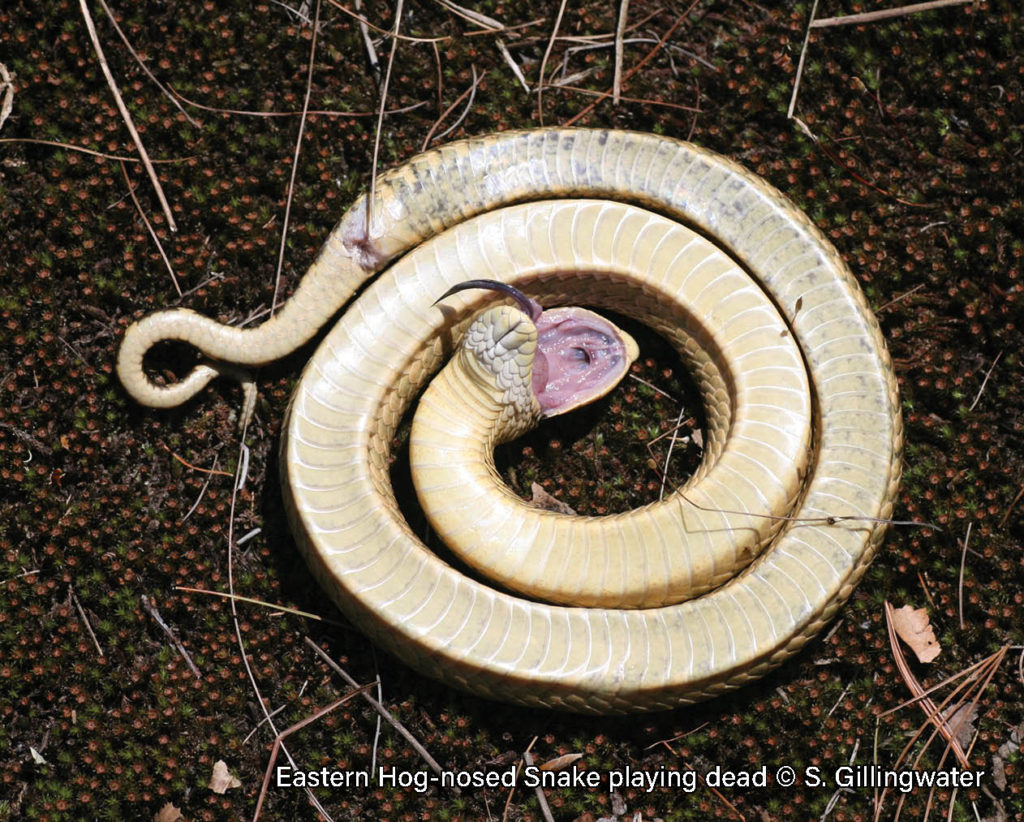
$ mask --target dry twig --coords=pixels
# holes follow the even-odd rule
[[[538,123],[543,126],[543,104],[542,100],[545,83],[545,77],[546,65],[554,45],[564,12],[567,4],[567,0],[561,0],[558,12],[544,53],[540,65],[539,70],[537,87],[538,97],[537,101],[538,109]]]
[[[177,636],[164,620],[155,606],[145,594],[142,594],[140,598],[143,606],[157,624],[169,638],[176,649],[185,661],[191,671],[197,679],[202,679],[202,674]]]
[[[113,12],[105,0],[99,0],[114,29],[141,69],[183,115],[191,125],[197,128],[201,125],[189,115],[175,98],[171,90],[164,86],[157,77],[153,74],[137,52],[119,25]]]
[[[105,657],[105,654],[95,634],[84,610],[74,591],[73,587],[69,586],[68,593],[76,608],[84,625],[92,640],[97,650],[100,657]]]
[[[940,8],[977,2],[974,0],[929,0],[929,2],[922,2],[894,8],[821,19],[812,22],[811,26],[815,28],[823,28],[843,25],[868,23]]]
[[[179,282],[172,265],[164,250],[163,246],[157,233],[148,219],[135,193],[135,189],[128,175],[125,163],[121,162],[120,167],[129,192],[130,197],[151,238],[154,242],[169,274],[178,297],[182,297],[182,291]]]
[[[622,66],[624,46],[624,35],[629,6],[629,0],[620,0],[620,5],[614,41],[615,45],[614,60],[613,93],[613,104],[617,106],[620,102],[622,73]]]
[[[968,411],[973,411],[979,402],[994,369],[1000,360],[1005,349],[1000,351],[987,371],[979,388],[978,393],[969,407]]]
[[[371,180],[366,202],[365,231],[365,241],[370,242],[372,225],[371,225],[376,188],[376,178],[379,159],[379,155],[386,101],[395,57],[397,51],[399,31],[403,9],[404,0],[397,0],[395,12],[395,19],[392,34],[392,44],[389,54],[384,80],[380,94],[380,102],[375,135],[373,154],[371,164]]]
[[[534,788],[542,814],[546,822],[555,822],[542,787],[538,785]],[[529,748],[523,752],[523,759],[527,767],[533,767],[534,761]],[[537,741],[535,736],[534,741]]]
[[[86,0],[80,0],[80,7],[102,71],[114,96],[118,108],[126,124],[139,152],[142,163],[146,169],[158,197],[170,230],[176,232],[177,226],[168,203],[147,152],[136,129],[135,125],[119,91],[106,59]]]
[[[624,75],[623,81],[627,81],[631,77],[651,60],[652,60],[691,12],[698,4],[700,0],[694,0],[673,23],[652,49],[634,66]],[[598,99],[568,120],[564,125],[568,127],[574,124],[587,115],[604,99],[612,95],[612,90],[610,89],[600,95]]]
[[[440,775],[442,770],[439,764],[422,745],[381,703],[365,692],[361,692],[363,697],[395,730],[399,732],[436,774]],[[357,687],[357,682],[308,636],[303,639],[309,647],[327,664],[352,687]],[[455,788],[452,792],[459,794],[459,789]]]
[[[372,682],[361,686],[355,686],[354,689],[326,707],[318,710],[309,716],[276,735],[265,775],[261,787],[254,815],[254,822],[258,820],[278,755],[284,739],[293,733],[303,728],[345,703],[358,694],[365,692],[377,683]]]
[[[795,76],[793,90],[787,114],[787,119],[793,119],[797,96],[804,66],[806,52],[818,5],[818,0],[814,0],[811,10],[808,26],[799,58]]]
[[[317,0],[315,8],[314,19],[311,29],[311,41],[308,67],[302,112],[292,160],[292,166],[281,233],[281,239],[270,312],[272,316],[276,308],[280,289],[290,216],[294,195],[294,185],[298,170],[301,148],[307,117],[313,77],[321,7],[321,1]]]

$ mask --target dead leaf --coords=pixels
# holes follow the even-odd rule
[[[992,782],[1000,792],[1004,791],[1007,785],[1007,779],[1005,771],[1005,762],[998,754],[994,754],[991,759]]]
[[[555,758],[540,765],[540,770],[553,771],[560,771],[571,765],[582,758],[583,754],[579,753],[570,753]]]
[[[231,775],[226,764],[223,760],[218,760],[213,767],[213,772],[208,786],[210,790],[218,794],[224,794],[227,790],[241,787],[242,783],[238,779]]]
[[[154,817],[154,822],[179,822],[184,819],[180,810],[169,802],[162,806]]]
[[[956,740],[964,750],[968,749],[976,733],[975,723],[978,712],[976,704],[966,702],[958,706],[951,706],[941,712],[945,723]]]
[[[531,489],[533,497],[531,501],[534,506],[542,509],[572,515],[576,515],[576,511],[570,506],[564,502],[556,498],[543,489],[537,482],[531,483]]]
[[[941,648],[930,625],[927,612],[923,609],[916,609],[911,606],[907,605],[892,611],[893,626],[898,635],[911,649],[922,663],[931,662],[940,654]]]

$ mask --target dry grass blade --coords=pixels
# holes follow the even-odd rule
[[[375,111],[356,111],[332,109],[310,109],[304,112],[300,110],[292,111],[264,111],[241,109],[232,109],[209,106],[195,101],[174,89],[170,89],[171,93],[188,105],[201,110],[224,116],[245,116],[263,118],[301,117],[315,115],[321,117],[343,117],[347,118],[376,117],[379,113]],[[398,114],[410,112],[428,104],[424,100],[407,106],[387,110],[385,114]],[[121,158],[116,157],[112,159],[124,159],[125,161],[138,162],[137,158]],[[180,162],[176,160],[158,160],[154,163],[167,162]]]
[[[529,85],[522,71],[505,44],[501,39],[497,39],[496,45],[502,57],[511,69],[514,75],[527,93],[531,92],[530,91]]]
[[[620,102],[621,92],[622,66],[624,47],[624,36],[629,6],[629,0],[621,0],[615,35],[613,90],[613,104],[617,106]]]
[[[96,636],[84,610],[74,591],[73,587],[69,586],[68,593],[76,608],[83,623],[95,646],[100,657],[105,657],[105,654]]]
[[[822,28],[844,25],[868,23],[945,7],[975,3],[977,0],[930,0],[926,2],[922,2],[894,8],[821,19],[813,22],[811,27]]]
[[[154,242],[169,274],[173,285],[179,298],[183,295],[179,282],[172,265],[155,230],[146,215],[135,193],[135,189],[128,175],[125,163],[121,161],[120,165],[131,199],[151,238]]]
[[[136,51],[118,23],[112,10],[105,0],[99,0],[114,29],[141,69],[193,126],[197,128],[201,125],[189,115],[175,98],[171,90],[164,86],[160,81],[151,71]]]
[[[315,61],[321,6],[321,1],[317,0],[315,8],[314,19],[311,29],[311,41],[305,91],[301,116],[295,146],[283,220],[273,295],[271,303],[271,315],[274,314],[279,296],[291,209],[294,196],[294,186],[299,164],[299,160],[309,105]]]
[[[981,385],[976,396],[967,411],[973,411],[979,402],[993,371],[1004,353],[1005,349],[1003,348],[995,358],[992,364],[987,371],[984,377]]]
[[[32,138],[0,138],[0,143],[24,143],[38,145],[44,145],[97,157],[106,160],[120,161],[126,163],[140,163],[139,158],[112,154],[63,142]],[[177,159],[164,159],[150,160],[153,164],[186,162],[189,158],[181,158]]]
[[[370,59],[372,71],[379,73],[379,67],[374,46],[369,34],[370,29],[384,36],[393,36],[391,31],[382,28],[374,24],[361,14],[362,6],[361,0],[356,0],[356,12],[352,11],[337,0],[328,0],[329,3],[358,22]],[[452,37],[447,35],[438,37],[418,37],[407,35],[394,35],[400,40],[415,43],[428,43],[433,44],[452,41]]]
[[[385,109],[392,71],[399,41],[398,37],[403,10],[403,0],[397,0],[393,30],[391,34],[392,42],[380,95],[380,102],[376,126],[373,152],[370,171],[371,177],[368,195],[366,200],[365,237],[367,241],[371,238],[371,225],[376,189],[376,180]]]
[[[494,18],[471,9],[456,4],[450,0],[437,0],[441,5],[450,11],[468,21],[481,26],[489,33],[500,32],[505,30],[506,26],[502,23]]]
[[[278,734],[275,738],[254,814],[253,822],[257,822],[259,818],[276,760],[283,741],[286,737],[300,730],[348,701],[355,696],[366,691],[375,686],[377,682],[373,682],[356,687],[334,702],[303,719]]]
[[[541,812],[546,822],[554,822],[554,818],[545,796],[543,789],[539,785],[535,787],[535,792]],[[523,754],[523,759],[527,767],[534,767],[534,761],[531,753],[528,748]],[[533,743],[531,741],[531,748]]]
[[[900,645],[894,625],[893,609],[890,603],[885,602],[885,612],[891,647],[897,667],[906,684],[926,715],[928,719],[944,737],[955,755],[963,767],[969,769],[970,765],[952,730],[944,720],[941,713],[941,706],[937,706],[927,695],[925,690],[911,670]]]
[[[453,131],[465,120],[472,108],[479,83],[483,78],[478,76],[475,65],[471,66],[472,76],[471,85],[437,120],[424,140],[423,149],[425,149],[433,139],[442,139]],[[453,124],[440,134],[434,136],[434,131],[460,102],[465,99],[468,94],[469,98],[463,111]]]
[[[142,594],[140,599],[145,609],[157,624],[165,633],[187,664],[190,670],[197,679],[202,679],[202,674],[174,632],[164,620],[157,609],[145,594]]]
[[[177,229],[170,207],[145,148],[143,144],[129,112],[121,96],[106,59],[89,9],[86,0],[80,0],[80,6],[90,38],[94,47],[102,71],[114,96],[118,108],[126,124],[139,152],[141,160],[147,171],[163,210],[170,230],[176,233]]]
[[[814,26],[814,22],[819,0],[814,0],[811,10],[808,26],[800,54],[796,71],[791,99],[787,113],[787,118],[793,118],[799,88],[804,66],[806,53],[808,47],[811,30]]]
[[[365,692],[361,692],[363,697],[395,730],[399,732],[436,774],[441,775],[442,769],[439,764],[405,726],[396,719],[381,703]],[[303,637],[306,644],[330,667],[352,687],[357,687],[356,681],[343,669],[322,649],[308,637]],[[461,793],[457,787],[451,790],[457,795]]]
[[[627,81],[657,55],[668,40],[698,4],[700,0],[694,0],[686,10],[677,18],[666,32],[643,58],[624,75],[623,81]],[[564,125],[568,128],[586,116],[604,99],[612,95],[612,88],[601,94],[594,102],[568,120]]]
[[[568,0],[561,0],[558,12],[544,53],[539,67],[537,87],[537,91],[538,121],[539,125],[543,126],[543,91],[545,84],[545,74],[547,62],[554,46]]]
[[[963,585],[966,559],[968,548],[971,530],[973,523],[969,522],[967,528],[963,543],[961,555],[961,559],[958,578],[958,609],[959,627],[962,631],[964,627],[963,596]]]
[[[175,590],[232,600],[236,602],[242,602],[271,610],[275,612],[287,613],[347,629],[351,629],[350,625],[334,620],[328,619],[316,614],[278,604],[230,593],[180,585],[174,586]]]

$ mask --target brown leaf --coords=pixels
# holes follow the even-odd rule
[[[242,783],[238,779],[231,775],[226,764],[223,760],[218,760],[214,765],[212,775],[208,786],[210,790],[218,794],[224,794],[227,790],[241,787]]]
[[[926,663],[932,661],[939,655],[941,648],[930,625],[927,612],[923,609],[916,609],[908,605],[893,611],[893,626],[899,636],[913,651],[921,663]]]
[[[179,808],[168,802],[154,815],[154,822],[179,822],[184,818]]]
[[[976,733],[975,723],[978,712],[976,704],[966,702],[957,706],[950,706],[941,712],[947,726],[954,737],[964,750],[968,749]]]
[[[532,498],[531,502],[536,507],[542,509],[566,514],[575,515],[576,511],[570,506],[564,502],[554,497],[541,487],[537,482],[531,483]]]
[[[560,771],[571,765],[582,758],[583,754],[579,753],[570,753],[555,758],[540,765],[540,770],[551,771]]]

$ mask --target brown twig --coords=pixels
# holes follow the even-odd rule
[[[382,704],[367,693],[363,691],[362,696],[414,749],[435,773],[441,775],[442,769],[439,764],[405,726],[394,717]],[[309,647],[330,667],[352,687],[356,687],[356,681],[321,648],[307,636],[303,639]],[[454,788],[453,793],[460,794],[459,788]]]
[[[232,478],[233,474],[225,471],[213,469],[206,469],[195,465],[187,461],[175,453],[165,444],[159,446],[180,463],[189,469],[210,475],[217,475]]]
[[[265,775],[261,787],[253,819],[256,822],[259,818],[279,751],[283,741],[286,737],[310,724],[348,701],[355,696],[373,687],[376,683],[372,682],[361,686],[357,686],[339,699],[286,729],[276,735]]]
[[[897,303],[905,299],[925,287],[924,282],[912,288],[900,295],[890,300],[874,311],[876,315],[881,313]]]
[[[539,69],[537,88],[538,97],[537,101],[538,111],[538,123],[543,126],[543,104],[542,100],[545,83],[545,74],[547,61],[553,48],[565,9],[567,4],[567,0],[561,0],[558,12],[546,47],[540,64]]]
[[[69,596],[76,608],[84,625],[94,644],[100,657],[105,657],[105,654],[94,632],[85,612],[74,591],[73,587],[69,586],[68,590]]]
[[[689,7],[677,18],[666,32],[644,57],[624,75],[623,82],[628,81],[633,75],[654,58],[671,36],[701,0],[693,0]],[[598,99],[571,118],[563,125],[567,127],[571,126],[587,115],[604,99],[612,95],[612,89],[609,89],[598,97]]]
[[[185,661],[191,671],[197,679],[202,679],[202,674],[177,636],[169,626],[163,619],[155,606],[145,594],[141,594],[141,599],[142,605],[171,641],[175,648]]]
[[[142,162],[153,185],[167,221],[168,227],[172,232],[177,232],[177,226],[162,187],[128,110],[119,91],[106,59],[86,0],[80,0],[80,7],[102,71],[114,96],[118,108],[127,126],[139,153]]]
[[[131,43],[119,25],[113,12],[105,0],[99,0],[115,31],[142,70],[170,101],[183,115],[191,125],[197,128],[201,125],[189,115],[175,98],[171,90],[164,86],[148,67],[133,47]]]
[[[453,110],[468,96],[469,100],[462,114],[451,126],[439,135],[437,135],[437,140],[442,138],[458,127],[471,110],[479,83],[482,77],[478,77],[475,66],[471,66],[472,74],[472,81],[470,86],[437,118],[423,141],[421,150],[425,151],[434,137],[434,132]]]
[[[522,756],[516,765],[516,778],[509,790],[504,807],[502,817],[502,822],[507,822],[509,812],[518,781],[518,777],[525,760]],[[525,750],[529,753],[537,739],[535,735]]]
[[[1008,520],[1014,508],[1024,495],[1024,484],[1011,502],[1003,516],[1000,520],[998,527],[1003,528]]]

